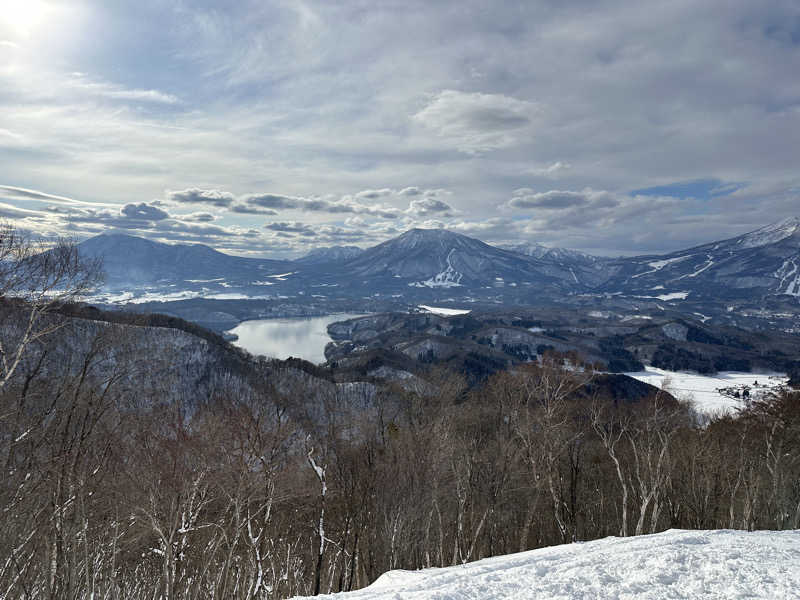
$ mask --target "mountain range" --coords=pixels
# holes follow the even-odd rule
[[[791,218],[740,236],[662,255],[647,255],[613,259],[534,244],[499,247],[444,229],[412,229],[397,237],[365,250],[352,246],[320,248],[297,260],[254,259],[227,255],[202,245],[169,245],[127,235],[102,234],[79,244],[81,254],[104,259],[107,291],[126,292],[126,300],[146,292],[150,297],[269,298],[305,295],[320,298],[400,298],[409,302],[459,298],[464,300],[530,304],[540,300],[589,296],[626,298],[657,302],[756,300],[777,296],[795,302],[800,296],[800,219]]]

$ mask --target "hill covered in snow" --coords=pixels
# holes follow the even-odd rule
[[[390,571],[381,576],[371,585],[359,591],[329,596],[349,600],[365,599],[376,600],[434,599],[441,600],[480,598],[484,600],[515,599],[666,599],[770,598],[775,599],[800,598],[800,531],[749,532],[726,530],[693,531],[670,530],[659,534],[624,538],[611,537],[586,543],[574,543],[486,559],[454,567],[416,571]]]

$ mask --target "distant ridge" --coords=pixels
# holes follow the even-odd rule
[[[610,259],[528,242],[500,248],[446,229],[413,229],[366,250],[353,246],[320,247],[297,260],[272,260],[230,256],[200,244],[166,244],[124,234],[101,234],[78,245],[83,255],[102,257],[111,287],[147,286],[180,290],[192,284],[199,295],[208,290],[245,297],[275,294],[303,294],[314,288],[322,288],[316,296],[345,298],[386,297],[432,300],[441,297],[493,298],[502,293],[503,302],[525,302],[549,298],[555,301],[577,294],[594,294],[673,303],[688,301],[721,302],[731,300],[754,301],[770,295],[800,300],[800,218],[789,218],[730,239],[717,241],[662,255],[649,255]]]
[[[317,264],[346,261],[356,257],[361,254],[364,250],[356,246],[348,245],[350,246],[335,246],[315,248],[304,256],[295,260],[295,262],[303,264]]]

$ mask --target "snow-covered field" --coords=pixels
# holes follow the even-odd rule
[[[608,538],[591,542],[570,544],[486,559],[455,567],[417,571],[390,571],[364,590],[334,596],[343,600],[370,599],[377,600],[538,599],[709,599],[760,598],[774,600],[800,598],[800,531],[750,532],[723,530],[699,531],[670,530],[659,534],[625,538]]]
[[[442,316],[451,316],[468,314],[472,310],[455,309],[439,307],[435,307],[426,305],[418,305],[419,308],[428,312]]]
[[[626,375],[660,388],[665,388],[678,399],[691,402],[696,411],[709,415],[724,413],[732,413],[745,406],[746,401],[742,397],[746,388],[752,400],[762,394],[779,388],[787,383],[788,379],[784,374],[760,374],[741,372],[720,372],[715,375],[704,375],[687,372],[672,372],[648,366],[645,371],[626,373]],[[739,399],[733,395],[737,390],[739,394]]]

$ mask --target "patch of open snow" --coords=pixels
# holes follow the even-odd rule
[[[224,278],[217,278],[213,279],[189,279],[183,280],[189,283],[211,283],[215,282],[224,281]]]
[[[652,317],[648,315],[627,315],[619,319],[623,322],[625,322],[639,319],[646,320],[652,320]]]
[[[778,389],[787,384],[788,378],[783,374],[775,373],[720,372],[715,375],[704,375],[687,372],[674,372],[647,366],[645,371],[625,373],[626,375],[662,389],[666,383],[666,390],[680,400],[689,401],[697,412],[708,415],[721,414],[732,414],[745,406],[745,400],[732,396],[738,390],[740,397],[746,387],[751,398]]]
[[[442,316],[451,316],[467,314],[472,311],[469,309],[454,309],[438,307],[434,307],[426,305],[418,305],[418,307],[428,312]]]
[[[241,299],[254,300],[260,299],[265,300],[272,299],[274,296],[264,295],[250,295],[233,292],[223,293],[207,294],[203,296],[203,298],[221,300],[243,300]]]
[[[129,299],[128,302],[135,304],[150,302],[164,302],[191,299],[205,296],[205,292],[201,291],[182,291],[180,292],[167,293],[147,292],[134,298]]]
[[[688,296],[690,292],[676,292],[659,295],[651,296],[638,295],[633,297],[639,298],[648,299],[658,299],[663,301],[680,300],[685,300]]]
[[[115,304],[118,303],[125,303],[131,300],[134,296],[133,292],[125,291],[126,292],[112,293],[101,293],[90,296],[85,299],[89,302],[94,302]]]
[[[676,299],[681,300],[685,300],[688,296],[690,292],[675,292],[673,293],[663,294],[655,297],[663,301],[676,300]]]
[[[446,258],[447,266],[445,270],[424,281],[410,283],[409,286],[416,287],[442,288],[461,287],[462,274],[455,270],[451,263],[451,257],[456,248],[452,248],[449,252]]]
[[[712,259],[710,255],[709,254],[708,259],[707,264],[706,264],[694,272],[694,273],[687,275],[688,276],[686,277],[693,278],[697,276],[701,273],[709,268],[714,264],[714,260]]]
[[[694,255],[687,255],[678,257],[650,262],[645,264],[653,268],[652,270],[640,273],[632,276],[631,279],[633,279],[652,273],[656,272],[662,269],[666,266],[670,264],[684,260],[692,257]]]
[[[573,269],[570,266],[569,270],[572,275],[572,276],[574,279],[575,283],[580,283]]]
[[[602,599],[636,598],[645,600],[671,598],[713,599],[726,598],[797,598],[800,585],[800,531],[790,531],[670,530],[658,534],[621,538],[611,537],[584,543],[567,544],[485,559],[457,566],[416,571],[390,571],[382,575],[370,586],[354,592],[316,597],[325,598],[387,600],[451,600],[471,598],[528,600],[585,598]]]
[[[780,277],[781,281],[778,285],[778,293],[786,294],[800,297],[800,273],[798,273],[798,264],[795,262],[796,258],[790,258],[784,262],[780,269],[775,273],[776,277]]]
[[[295,274],[297,272],[286,272],[288,273],[276,274],[266,275],[266,277],[275,279],[277,281],[282,281],[280,282],[286,281],[286,278],[290,276]],[[256,284],[259,285],[265,285],[265,283],[260,283],[262,284]]]

